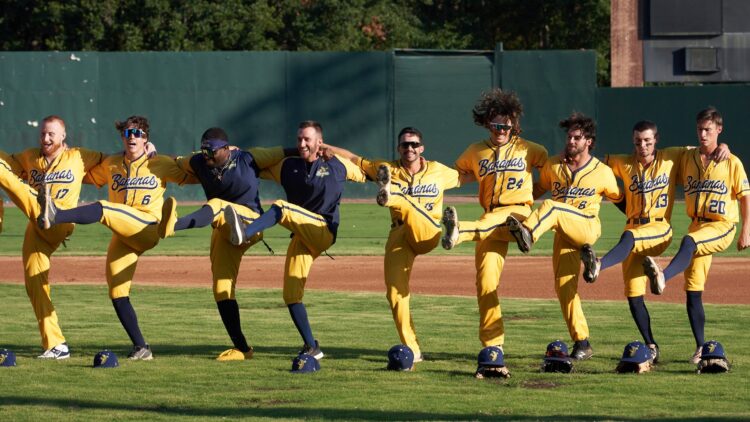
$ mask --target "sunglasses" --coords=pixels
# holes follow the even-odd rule
[[[416,149],[420,147],[422,145],[421,142],[411,142],[405,141],[407,142],[401,142],[399,145],[400,147],[405,148],[405,149],[410,147],[414,149]]]
[[[208,148],[201,148],[201,150],[200,150],[203,156],[208,159],[213,159],[215,156],[216,151],[212,149]]]
[[[140,129],[125,129],[123,132],[123,137],[127,139],[131,137],[129,136],[132,135],[136,138],[141,138],[146,136],[146,132]]]
[[[509,124],[495,123],[489,123],[490,128],[491,128],[497,131],[509,131],[512,127],[513,126]]]

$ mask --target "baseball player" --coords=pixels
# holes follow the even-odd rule
[[[391,161],[364,159],[344,149],[325,145],[328,150],[351,161],[360,167],[370,179],[375,180],[379,187],[377,204],[389,208],[392,220],[390,233],[385,248],[384,267],[386,295],[401,342],[414,352],[414,364],[423,361],[423,357],[410,312],[410,295],[409,280],[416,255],[429,253],[439,244],[441,236],[440,220],[444,191],[460,185],[458,172],[437,162],[426,160],[422,155],[425,149],[422,132],[413,127],[404,127],[397,136],[400,159]]]
[[[738,218],[737,200],[739,200],[742,219],[742,226],[737,243],[737,249],[742,250],[750,246],[750,187],[742,162],[732,154],[728,160],[717,163],[712,160],[718,146],[718,138],[723,129],[723,118],[717,109],[710,107],[699,112],[696,117],[697,127],[698,147],[683,155],[681,161],[680,180],[683,184],[687,214],[692,220],[687,235],[683,237],[678,252],[663,271],[651,257],[646,257],[643,266],[654,294],[662,294],[667,280],[684,271],[687,312],[697,349],[690,360],[694,364],[700,363],[704,334],[705,317],[702,298],[713,254],[725,250],[732,242],[735,235]]]
[[[248,343],[241,329],[239,308],[235,295],[237,276],[243,255],[248,248],[262,239],[262,234],[255,235],[247,242],[236,247],[229,242],[229,228],[224,217],[224,209],[231,206],[243,221],[252,222],[263,213],[259,198],[259,172],[277,163],[286,156],[283,148],[252,148],[247,151],[230,148],[227,134],[223,129],[215,127],[205,131],[201,138],[201,153],[186,157],[179,157],[176,162],[184,171],[200,181],[208,202],[196,211],[178,219],[176,211],[177,201],[172,197],[165,199],[158,233],[162,239],[172,235],[176,231],[212,225],[210,252],[214,296],[220,316],[234,347],[222,352],[216,359],[220,361],[244,360],[253,358],[253,349]]]
[[[47,186],[49,193],[61,207],[74,207],[78,201],[84,176],[90,169],[102,161],[104,154],[81,148],[67,147],[65,122],[59,116],[48,116],[43,119],[40,126],[39,146],[11,155],[0,153],[0,185],[29,221],[25,232],[22,252],[25,286],[38,323],[43,351],[38,357],[44,359],[67,359],[71,354],[59,324],[55,309],[51,301],[48,277],[50,269],[50,257],[73,231],[74,224],[62,224],[48,230],[37,228],[36,221],[43,211],[37,202],[37,192]]]
[[[615,175],[625,182],[624,196],[625,201],[618,203],[626,206],[626,226],[618,243],[591,267],[593,271],[589,273],[584,271],[583,277],[588,282],[594,282],[602,270],[624,261],[622,268],[625,285],[625,293],[633,319],[652,355],[653,363],[658,363],[659,349],[652,333],[649,314],[644,301],[647,279],[644,273],[642,264],[645,256],[658,256],[668,247],[672,240],[671,216],[675,187],[682,155],[690,149],[686,147],[673,147],[657,150],[659,137],[657,125],[650,121],[639,121],[633,126],[632,137],[635,150],[633,154],[607,155],[604,162],[611,167]],[[725,153],[716,157],[717,162],[729,157],[728,149],[724,145],[716,151]]]
[[[43,213],[38,223],[46,229],[65,223],[89,224],[100,222],[109,228],[113,233],[106,256],[106,276],[109,288],[109,294],[118,317],[133,344],[133,348],[127,358],[134,360],[149,360],[153,358],[151,348],[144,339],[138,324],[137,316],[129,298],[130,287],[139,256],[156,245],[159,239],[157,225],[161,216],[163,197],[167,182],[183,183],[196,183],[193,177],[177,166],[174,159],[163,155],[149,156],[146,151],[149,132],[149,123],[145,117],[133,116],[115,124],[120,132],[125,151],[122,155],[112,155],[107,157],[98,165],[89,170],[86,180],[100,187],[107,184],[109,188],[109,199],[65,210],[51,192],[49,184],[38,194]]]
[[[547,151],[543,146],[519,137],[521,130],[520,119],[523,109],[516,93],[495,89],[482,95],[473,110],[474,123],[489,130],[489,138],[470,145],[455,162],[455,167],[461,175],[469,177],[464,181],[476,180],[479,184],[479,201],[485,212],[477,222],[459,221],[454,207],[447,207],[444,211],[442,221],[445,227],[442,243],[444,248],[451,249],[464,240],[476,241],[475,254],[477,299],[479,311],[479,339],[484,347],[495,346],[502,347],[504,343],[504,327],[498,293],[498,288],[510,237],[505,222],[511,214],[521,221],[530,213],[533,202],[532,191],[532,169],[541,167],[547,159]]]
[[[541,235],[550,230],[555,230],[553,253],[553,268],[555,276],[555,288],[570,335],[574,342],[571,358],[581,360],[590,358],[594,353],[589,341],[589,331],[577,291],[581,253],[593,254],[592,244],[600,237],[601,229],[598,216],[602,194],[617,203],[623,199],[614,175],[610,168],[589,153],[596,142],[596,126],[594,120],[580,113],[573,113],[569,118],[560,122],[560,127],[568,133],[564,153],[548,160],[540,172],[540,180],[535,189],[535,196],[550,190],[552,198],[545,201],[521,223],[512,215],[508,217],[507,224],[521,251],[528,252],[533,244]],[[595,260],[586,261],[593,265]]]
[[[247,226],[232,207],[226,207],[224,211],[226,221],[230,227],[231,243],[238,246],[247,242],[259,233],[279,223],[292,232],[292,238],[288,247],[285,265],[283,295],[292,319],[304,342],[301,352],[321,359],[324,355],[312,333],[306,309],[302,301],[306,281],[314,259],[329,248],[335,241],[339,222],[339,206],[345,180],[365,182],[365,174],[348,160],[335,157],[329,160],[319,156],[323,140],[321,124],[314,121],[304,121],[299,124],[297,135],[297,147],[300,157],[288,157],[261,173],[261,177],[274,180],[284,188],[288,201],[278,200],[261,216]]]

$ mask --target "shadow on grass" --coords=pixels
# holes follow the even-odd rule
[[[643,421],[643,418],[614,418],[609,415],[572,415],[568,416],[508,415],[487,415],[472,413],[436,413],[420,411],[411,412],[368,410],[352,410],[328,408],[309,408],[273,407],[280,402],[271,401],[265,402],[261,401],[255,402],[253,406],[230,408],[226,407],[196,408],[183,406],[147,405],[128,404],[78,399],[64,399],[16,396],[0,396],[0,404],[7,406],[38,406],[68,411],[93,410],[145,413],[164,416],[185,417],[255,417],[287,419],[312,418],[328,420],[381,420],[385,421],[396,420],[470,420],[487,421],[508,418],[514,420],[580,421],[593,420]],[[703,421],[737,421],[743,418],[709,418],[702,417],[693,419],[679,418],[663,418],[657,420],[670,421],[698,420]]]

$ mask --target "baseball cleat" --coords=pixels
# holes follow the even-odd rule
[[[299,354],[307,354],[314,357],[316,360],[320,360],[325,356],[319,346],[319,342],[315,340],[315,347],[305,344],[300,351]]]
[[[44,180],[37,196],[37,200],[40,206],[41,213],[37,220],[37,225],[42,229],[48,229],[55,224],[55,219],[57,212],[57,208],[50,196],[50,186]]]
[[[133,360],[152,360],[153,356],[149,345],[147,344],[144,346],[139,346],[135,345],[132,350],[128,355],[128,359]]]
[[[660,353],[658,345],[654,344],[653,344],[648,345],[648,346],[650,350],[651,356],[650,362],[653,364],[657,364],[659,361],[660,357]]]
[[[441,222],[445,228],[445,231],[442,238],[442,245],[444,249],[449,250],[455,247],[458,243],[459,233],[457,212],[455,207],[450,206],[445,208],[443,214]]]
[[[62,343],[45,351],[36,358],[40,359],[61,360],[70,358],[70,352],[67,343]]]
[[[661,295],[666,287],[664,275],[661,269],[652,257],[646,256],[643,262],[644,273],[649,278],[651,292],[656,295]]]
[[[219,355],[216,359],[218,361],[234,361],[249,360],[253,358],[254,351],[251,346],[249,352],[243,352],[239,349],[233,348],[226,350]]]
[[[517,243],[519,250],[525,253],[529,252],[533,244],[532,237],[530,231],[513,216],[509,216],[506,220],[510,233],[513,236]]]
[[[386,206],[390,198],[391,179],[390,168],[384,164],[379,166],[376,175],[376,183],[378,187],[378,192],[376,197],[376,201],[378,205],[382,206]]]
[[[245,224],[241,220],[240,216],[236,212],[233,207],[227,206],[224,210],[224,218],[230,229],[230,243],[236,246],[244,244],[247,240],[247,236],[245,232]]]
[[[695,364],[696,364],[700,363],[702,355],[702,346],[698,346],[698,347],[695,352],[690,359],[690,363]]]
[[[590,344],[586,339],[582,341],[575,341],[574,345],[570,354],[570,358],[578,360],[585,360],[591,358],[593,355],[593,349]]]
[[[588,283],[594,283],[598,277],[600,271],[601,263],[597,257],[593,249],[590,244],[586,244],[582,247],[580,256],[584,266],[583,275],[584,280]]]
[[[175,197],[169,197],[163,202],[161,218],[158,227],[158,234],[161,239],[174,235],[174,228],[177,221],[177,214],[176,210],[177,204]]]

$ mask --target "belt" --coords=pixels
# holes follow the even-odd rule
[[[512,204],[494,204],[490,206],[489,211],[491,211],[497,208],[507,207],[512,206],[530,206],[526,203],[516,203]]]
[[[652,222],[660,222],[666,220],[663,218],[633,218],[627,220],[627,224],[646,224]]]
[[[712,222],[719,221],[713,219],[702,217],[693,217],[692,220],[694,222]]]
[[[395,228],[400,226],[404,224],[405,223],[401,220],[393,220],[391,226],[391,228]]]

